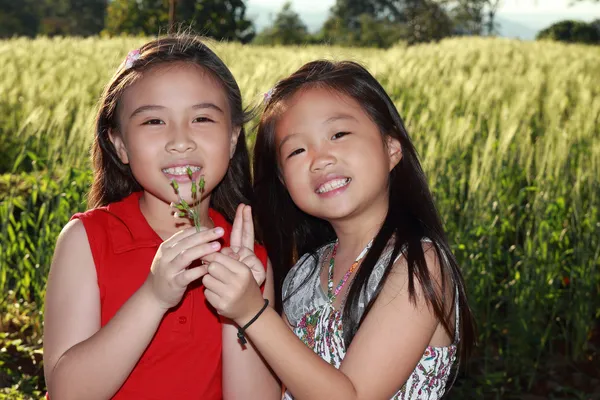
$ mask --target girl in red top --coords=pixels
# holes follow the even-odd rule
[[[238,209],[236,221],[232,227],[238,204],[249,202],[251,192],[248,154],[243,126],[249,116],[243,111],[240,90],[228,68],[202,41],[192,35],[157,39],[130,53],[107,86],[101,99],[92,151],[94,179],[88,201],[89,211],[74,216],[59,236],[47,286],[44,340],[44,370],[50,397],[54,399],[178,399],[265,398],[281,392],[279,386],[250,343],[242,347],[236,337],[236,327],[218,316],[206,301],[200,277],[206,272],[199,259],[219,251],[238,264],[243,252],[233,252],[248,244],[242,233],[243,206]],[[191,182],[186,172],[190,167],[195,181],[204,176],[206,186],[199,201],[201,229],[198,233],[188,220],[174,219],[171,203],[179,200],[170,182],[177,180],[182,198],[191,203]],[[262,246],[254,246],[255,255],[268,267],[252,270],[257,280],[264,281],[264,297],[273,300],[271,269]]]

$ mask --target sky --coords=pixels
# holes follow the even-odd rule
[[[600,3],[594,3],[590,1],[583,1],[571,6],[569,5],[572,0],[503,0],[498,13],[500,24],[504,26],[504,30],[513,32],[515,36],[520,36],[524,39],[531,39],[536,32],[558,21],[566,19],[577,19],[589,22],[600,17]],[[336,0],[292,0],[292,8],[298,12],[311,31],[316,31],[327,17],[329,10]],[[259,29],[269,24],[271,19],[283,5],[286,0],[247,0],[248,14],[255,19],[255,23]]]

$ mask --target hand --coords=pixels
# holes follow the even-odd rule
[[[161,244],[154,258],[148,278],[144,284],[150,291],[161,307],[167,310],[180,302],[188,284],[206,274],[206,265],[188,268],[192,262],[212,253],[218,252],[221,244],[217,241],[224,233],[223,228],[206,229],[196,232],[196,227],[191,227],[175,234]]]
[[[253,221],[251,207],[244,204],[240,204],[237,209],[230,237],[230,248],[223,248],[222,253],[231,257],[233,252],[239,256],[239,261],[245,264],[251,271],[258,285],[261,286],[264,282],[266,278],[266,272],[265,267],[254,253],[254,246],[255,242]]]
[[[254,317],[264,304],[264,300],[259,288],[255,281],[251,271],[246,265],[235,259],[220,253],[215,253],[209,256],[212,260],[207,268],[208,273],[204,276],[202,281],[205,287],[205,296],[207,300],[217,311],[221,315],[231,319],[239,325],[242,326]]]

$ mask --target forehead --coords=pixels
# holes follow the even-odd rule
[[[371,120],[361,105],[353,98],[339,91],[330,88],[314,87],[300,90],[279,107],[276,128],[276,140],[280,140],[286,135],[299,132],[312,126],[320,125],[331,119],[333,116],[345,114],[350,115],[355,118],[358,122],[366,122]]]
[[[195,104],[199,102],[213,102],[224,110],[228,109],[227,97],[222,83],[213,73],[198,65],[184,62],[178,62],[155,66],[144,72],[130,86],[126,88],[121,98],[122,108],[134,108],[142,104],[157,104],[167,106],[187,105],[191,102]]]

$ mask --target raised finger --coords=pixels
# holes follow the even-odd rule
[[[230,244],[232,248],[240,248],[242,245],[242,236],[244,220],[243,219],[243,212],[245,205],[242,203],[237,206],[236,213],[234,220],[230,237]]]
[[[252,211],[250,206],[245,206],[243,210],[243,214],[242,237],[242,246],[252,250],[254,249],[254,242],[255,242],[253,221],[252,216]]]

